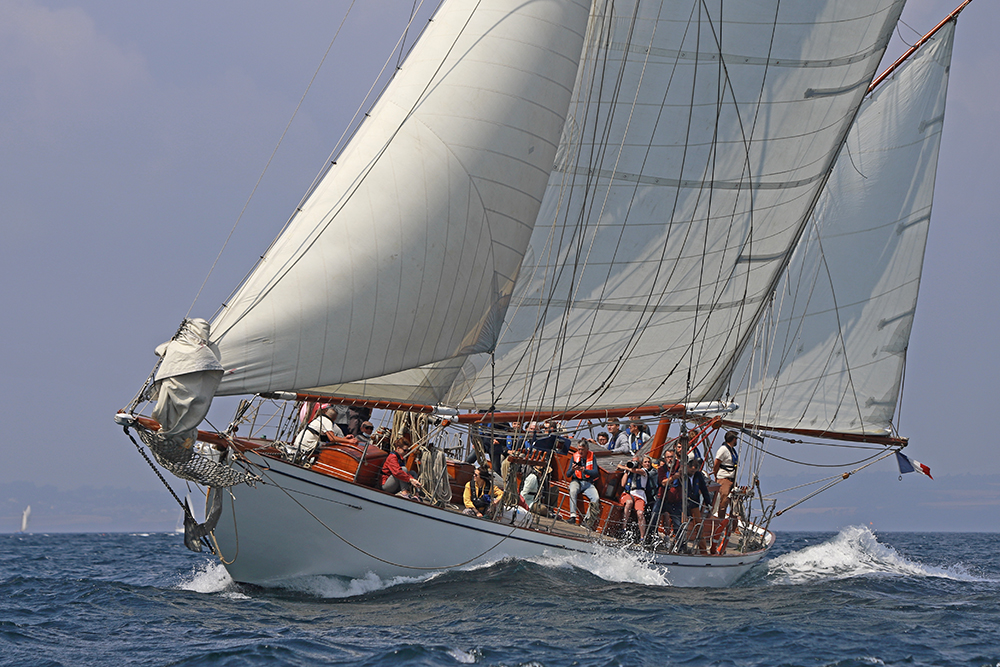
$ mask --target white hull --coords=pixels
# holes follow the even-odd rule
[[[303,576],[328,575],[361,578],[374,574],[383,579],[401,576],[418,576],[434,572],[489,563],[507,557],[527,559],[546,555],[595,554],[610,548],[586,540],[487,521],[397,497],[274,460],[247,453],[266,470],[265,482],[253,487],[234,487],[235,501],[225,492],[223,514],[214,532],[229,574],[238,582],[267,586]],[[767,553],[774,540],[769,532],[766,548],[751,553],[707,556],[638,552],[663,569],[671,585],[690,587],[719,587],[731,585]]]

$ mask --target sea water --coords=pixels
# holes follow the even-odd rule
[[[679,589],[668,586],[661,574],[627,553],[498,561],[483,567],[416,578],[348,580],[325,576],[298,580],[286,588],[269,590],[235,585],[217,560],[184,550],[180,536],[159,534],[0,535],[0,664],[7,665],[593,665],[765,665],[769,666],[938,665],[1000,666],[1000,534],[876,533],[854,526],[836,534],[780,533],[773,553],[731,589]]]

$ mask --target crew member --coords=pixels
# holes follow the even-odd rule
[[[721,519],[726,518],[729,502],[729,497],[735,481],[738,464],[738,455],[735,447],[737,440],[737,433],[729,430],[724,437],[724,443],[716,450],[713,472],[720,486],[718,512],[717,516]]]
[[[581,492],[586,496],[589,502],[588,512],[583,524],[587,528],[592,530],[600,516],[600,505],[599,494],[595,484],[599,477],[599,470],[593,454],[589,449],[589,445],[586,441],[582,441],[578,449],[574,454],[571,468],[569,490],[570,512],[569,519],[571,523],[575,523],[577,519],[577,499]]]

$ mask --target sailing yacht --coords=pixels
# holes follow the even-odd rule
[[[158,353],[158,366],[116,420],[162,468],[209,489],[207,519],[199,525],[186,509],[185,541],[193,550],[208,545],[238,582],[272,586],[300,576],[397,577],[551,554],[625,553],[661,569],[674,586],[730,586],[766,555],[775,538],[769,523],[783,510],[760,490],[769,437],[802,437],[860,441],[880,447],[878,461],[907,445],[893,425],[926,240],[957,10],[877,87],[870,86],[903,6],[902,0],[842,0],[811,3],[691,1],[445,0],[345,149],[323,170],[273,244],[212,320],[186,319]],[[675,447],[683,461],[696,450],[709,474],[725,430],[737,435],[737,480],[728,512],[689,501],[687,465],[674,474],[681,488],[679,522],[653,515],[649,538],[633,545],[621,500],[629,473],[602,451],[593,523],[578,526],[565,520],[590,509],[584,496],[571,508],[569,492],[582,439],[614,418],[634,420],[653,434],[636,453],[654,458]],[[322,405],[362,414],[385,414],[386,436],[369,442],[330,431],[318,452],[295,447]],[[491,472],[502,491],[482,517],[463,512],[464,488],[476,473],[458,450],[470,446],[483,468],[499,441],[507,464]],[[380,473],[394,443],[401,443],[429,490],[420,499],[383,492]],[[540,469],[548,488],[545,513],[527,512],[517,492],[531,466]],[[228,429],[198,431],[215,395],[244,397]],[[567,437],[543,447],[537,430],[543,421]]]

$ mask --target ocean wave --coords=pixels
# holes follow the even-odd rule
[[[317,598],[332,599],[359,597],[402,586],[421,586],[434,580],[465,585],[471,580],[479,581],[481,576],[471,574],[494,570],[493,577],[520,579],[519,572],[527,563],[555,573],[564,572],[570,581],[578,579],[576,571],[582,570],[608,582],[625,583],[662,587],[670,586],[666,572],[660,567],[653,565],[637,553],[619,549],[606,549],[594,554],[580,554],[547,553],[530,559],[520,559],[503,556],[481,563],[449,571],[434,571],[412,576],[381,577],[370,572],[360,579],[328,575],[301,576],[274,583],[273,588]],[[202,593],[223,593],[229,595],[241,595],[239,585],[235,584],[221,564],[208,562],[192,572],[177,588]]]
[[[344,577],[321,575],[297,577],[280,582],[277,586],[287,591],[304,594],[314,597],[331,599],[357,597],[402,585],[423,583],[440,575],[440,571],[423,575],[413,576],[402,576],[383,578],[369,572],[365,577],[352,579]]]
[[[843,529],[834,537],[822,543],[779,556],[766,562],[767,572],[766,579],[769,584],[792,584],[811,583],[823,580],[876,576],[909,576],[950,579],[960,581],[987,581],[974,575],[962,563],[944,567],[929,565],[908,559],[890,546],[879,541],[877,536],[866,526],[851,526]]]

